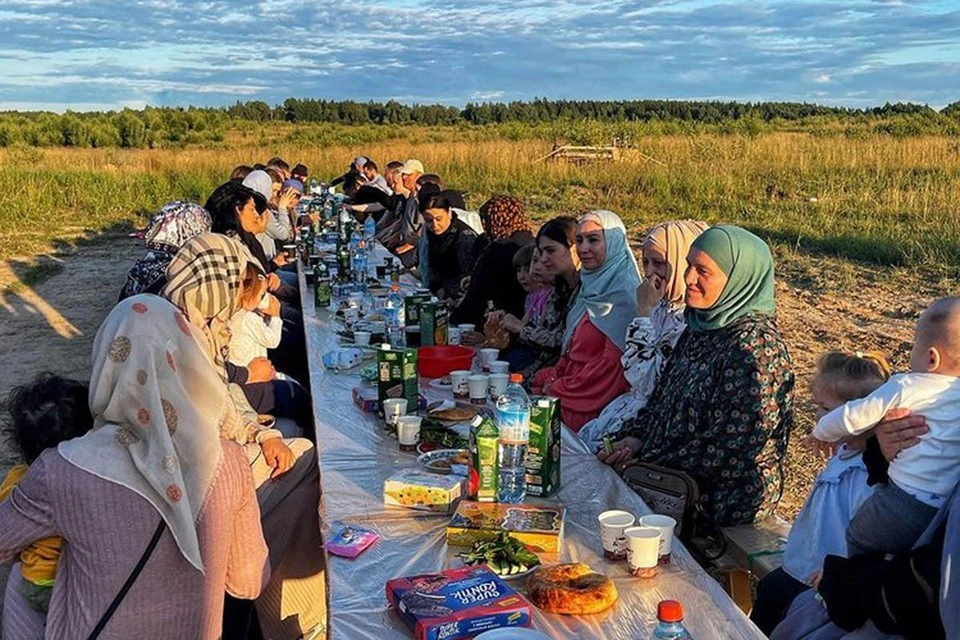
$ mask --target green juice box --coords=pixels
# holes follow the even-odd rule
[[[405,325],[406,327],[419,325],[421,321],[420,314],[421,305],[430,301],[432,296],[428,293],[416,293],[405,297]]]
[[[419,400],[419,382],[417,368],[417,349],[392,348],[385,343],[377,349],[377,376],[378,398],[380,404],[379,415],[383,415],[383,401],[390,398],[406,398],[408,402],[408,413],[413,416],[417,412]]]
[[[527,456],[525,460],[527,495],[542,497],[550,496],[560,488],[561,452],[561,430],[560,399],[555,397],[533,396],[531,400],[530,431]]]
[[[480,502],[496,502],[498,493],[498,477],[499,473],[498,462],[499,431],[493,421],[489,417],[477,415],[474,419],[470,433],[471,464],[470,475],[468,482],[468,492],[470,497]]]
[[[448,344],[449,311],[444,303],[430,301],[421,304],[419,310],[421,333],[421,346],[438,346]]]

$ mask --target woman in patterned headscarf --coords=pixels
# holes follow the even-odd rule
[[[165,205],[153,216],[144,236],[147,249],[147,254],[140,258],[130,271],[125,285],[120,295],[120,300],[142,293],[158,294],[166,282],[166,269],[173,257],[187,241],[200,234],[211,230],[211,216],[204,208],[194,202],[174,201]]]
[[[317,459],[312,444],[304,438],[283,439],[280,431],[252,423],[243,411],[240,421],[227,421],[221,427],[221,435],[243,444],[254,473],[263,520],[264,535],[271,550],[274,575],[256,605],[265,637],[295,638],[321,623],[323,610],[322,558],[315,553],[319,545]],[[210,233],[198,236],[185,245],[170,264],[164,296],[182,312],[181,318],[197,331],[198,340],[217,370],[237,384],[246,382],[248,370],[225,363],[229,351],[230,333],[228,322],[241,308],[252,309],[260,296],[249,294],[262,272],[239,241],[219,234]],[[236,407],[245,405],[243,394],[230,393]],[[278,616],[281,611],[288,615],[283,621]],[[297,579],[293,580],[287,572],[296,572]]]
[[[103,628],[110,637],[190,637],[212,639],[221,636],[224,591],[243,598],[257,597],[267,580],[269,565],[250,468],[240,446],[219,438],[218,429],[232,407],[226,390],[202,346],[203,337],[169,301],[143,294],[118,303],[95,336],[89,399],[96,427],[85,435],[48,450],[35,461],[8,499],[0,503],[0,561],[5,562],[36,538],[59,534],[65,541],[46,625],[48,638],[87,638],[153,539],[153,546],[134,585]],[[26,637],[16,630],[22,613],[9,609],[4,613],[5,637]]]
[[[645,406],[665,363],[685,328],[683,295],[685,288],[683,275],[686,268],[686,257],[693,242],[707,227],[706,223],[690,220],[680,220],[657,225],[648,232],[642,247],[643,268],[645,279],[637,290],[637,315],[627,328],[625,349],[620,361],[631,390],[610,402],[598,417],[585,425],[578,434],[594,453],[602,447],[602,437],[620,430],[623,420],[634,415]]]
[[[518,199],[510,196],[496,195],[482,205],[479,212],[485,234],[478,239],[478,249],[485,244],[472,273],[468,290],[463,300],[453,312],[451,322],[456,323],[471,323],[481,328],[484,324],[484,314],[492,301],[494,309],[523,318],[526,293],[517,280],[513,265],[514,254],[523,246],[533,244],[534,240],[523,205]]]

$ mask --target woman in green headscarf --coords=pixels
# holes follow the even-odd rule
[[[685,301],[687,327],[665,367],[645,408],[626,421],[612,452],[597,455],[608,464],[621,464],[635,458],[689,473],[697,482],[706,515],[720,526],[750,523],[770,516],[781,495],[783,482],[782,464],[792,421],[792,398],[794,382],[791,360],[775,322],[774,267],[769,247],[761,239],[742,228],[718,225],[702,233],[692,245],[687,258]]]

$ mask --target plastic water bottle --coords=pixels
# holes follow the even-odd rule
[[[353,275],[355,282],[365,284],[367,276],[367,253],[365,244],[362,239],[352,248],[352,263]]]
[[[496,401],[496,411],[499,434],[499,469],[498,500],[502,503],[521,503],[526,495],[525,463],[530,431],[530,403],[529,398],[521,385],[523,378],[521,374],[511,374],[510,383],[505,393]]]
[[[397,348],[404,346],[405,328],[405,297],[400,293],[399,285],[393,284],[385,302],[384,311],[386,323],[388,341],[392,347]]]
[[[376,233],[376,224],[373,218],[373,216],[368,214],[363,225],[363,236],[365,241],[369,244],[372,242]]]
[[[654,640],[693,640],[693,638],[683,625],[684,612],[681,603],[673,600],[667,600],[659,602],[657,615],[658,619],[658,623],[651,637]]]

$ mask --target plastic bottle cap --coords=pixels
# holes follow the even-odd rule
[[[659,620],[665,622],[670,623],[681,622],[684,617],[683,607],[680,602],[673,600],[667,600],[659,602],[657,615]]]
[[[395,283],[394,283],[391,288],[393,292],[395,292],[399,291],[399,285]]]
[[[518,373],[514,373],[510,375],[510,382],[515,383],[522,383],[523,381],[523,375]]]

